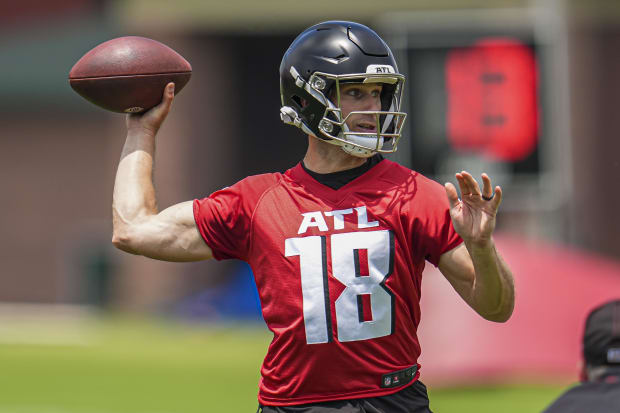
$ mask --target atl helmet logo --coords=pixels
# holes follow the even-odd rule
[[[395,72],[394,68],[390,65],[381,65],[373,64],[367,66],[366,73],[390,74],[396,73]]]

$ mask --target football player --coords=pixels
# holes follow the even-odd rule
[[[482,188],[468,172],[455,173],[462,197],[450,182],[443,187],[418,173],[383,158],[382,154],[396,151],[406,114],[400,110],[404,79],[387,44],[370,28],[353,22],[332,21],[314,25],[300,34],[285,53],[280,66],[281,119],[308,134],[308,149],[302,161],[287,171],[248,177],[205,198],[187,201],[158,212],[152,177],[156,133],[172,106],[174,84],[167,85],[162,103],[145,114],[127,116],[127,136],[114,187],[114,244],[122,250],[158,259],[173,261],[237,258],[248,262],[253,270],[264,318],[274,337],[262,366],[258,400],[263,412],[430,412],[426,389],[420,380],[420,347],[416,332],[420,317],[421,276],[426,261],[438,267],[462,298],[483,317],[500,323],[510,319],[514,304],[513,276],[495,248],[492,235],[502,195],[500,187],[493,188],[488,175],[482,174]]]

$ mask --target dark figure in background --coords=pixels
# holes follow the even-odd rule
[[[586,321],[583,340],[583,351],[584,363],[581,374],[582,383],[568,390],[543,412],[546,413],[605,413],[620,412],[620,300],[614,300],[598,307],[591,311]]]

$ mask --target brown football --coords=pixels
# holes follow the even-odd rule
[[[164,88],[167,83],[175,82],[175,95],[186,85],[190,78],[192,70],[191,65],[179,54],[166,45],[148,38],[131,36],[109,40],[97,46],[88,52],[74,65],[69,74],[70,85],[76,92],[87,100],[107,110],[122,113],[139,113],[149,109],[161,102]]]

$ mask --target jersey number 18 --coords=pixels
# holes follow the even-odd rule
[[[375,231],[343,233],[330,235],[332,275],[346,287],[335,301],[335,313],[337,325],[337,340],[341,342],[359,341],[391,335],[394,329],[394,295],[385,285],[385,281],[393,271],[394,241],[393,233],[388,230]],[[286,257],[299,256],[304,320],[307,344],[325,343],[333,340],[329,291],[327,277],[328,271],[327,267],[326,236],[309,236],[285,239],[285,253]],[[363,305],[365,295],[370,304],[371,320],[365,320]],[[362,274],[362,267],[367,274]]]

